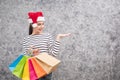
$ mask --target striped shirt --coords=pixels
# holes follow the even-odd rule
[[[60,42],[53,40],[52,36],[51,35],[47,33],[42,33],[44,34],[34,35],[30,35],[24,38],[23,42],[23,46],[24,52],[29,51],[27,50],[31,47],[29,46],[33,46],[39,49],[40,49],[40,53],[45,52],[46,52],[53,56],[57,56],[57,54],[59,51]]]

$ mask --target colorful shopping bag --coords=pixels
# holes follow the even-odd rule
[[[30,76],[29,69],[28,59],[27,58],[24,68],[22,78],[22,80],[30,80]]]
[[[55,69],[56,71],[56,69],[60,63],[60,60],[59,60],[52,56],[47,53],[40,53],[39,55],[35,56],[39,61],[39,63],[41,66],[46,72],[48,74],[54,71]]]
[[[29,67],[30,79],[30,80],[34,80],[38,79],[38,78],[35,72],[31,59],[28,59]]]
[[[20,78],[22,78],[22,80],[35,80],[44,76],[54,71],[58,66],[60,62],[61,61],[57,59],[52,56],[51,56],[46,53],[40,53],[39,55],[32,57],[25,55],[21,55],[9,65],[9,69],[11,70],[14,75]]]
[[[21,59],[12,72],[14,75],[20,78],[22,78],[24,66],[28,57],[28,56],[23,55]]]
[[[9,66],[10,71],[13,71],[16,66],[22,58],[23,56],[23,54],[21,54],[17,59],[12,62]]]
[[[31,58],[32,63],[36,74],[38,78],[40,78],[46,75],[47,75],[47,74],[43,68],[41,66],[35,57]]]

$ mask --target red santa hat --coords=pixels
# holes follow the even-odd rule
[[[32,25],[34,29],[37,25],[37,22],[40,21],[45,21],[44,17],[43,16],[42,12],[29,12],[28,14],[29,18],[29,20],[28,18],[29,23],[34,23]]]

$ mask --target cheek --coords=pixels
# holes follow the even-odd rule
[[[44,25],[43,25],[41,26],[40,27],[40,28],[44,28]]]
[[[37,29],[38,31],[43,29],[45,27],[43,26],[39,26]]]
[[[44,25],[41,27],[44,28]]]

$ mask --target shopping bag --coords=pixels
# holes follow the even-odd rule
[[[28,59],[27,58],[24,68],[22,78],[22,80],[30,80],[30,76],[29,69]]]
[[[56,71],[56,69],[60,63],[61,61],[52,56],[47,53],[40,53],[39,55],[35,56],[38,60],[40,65],[41,65],[41,66],[46,72],[48,74],[54,71],[55,69]]]
[[[40,78],[46,75],[47,74],[43,68],[41,66],[35,57],[34,57],[32,58],[31,59],[32,63],[36,74],[38,78]]]
[[[31,59],[28,59],[29,67],[30,79],[30,80],[34,80],[38,79],[38,78],[35,72]]]
[[[23,55],[21,59],[12,72],[14,75],[20,78],[22,78],[22,77],[24,66],[28,57],[28,56]]]
[[[19,62],[23,56],[22,53],[19,57],[18,55],[18,58],[13,61],[9,66],[9,70],[12,71],[13,71],[16,66]]]

